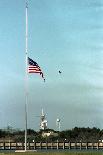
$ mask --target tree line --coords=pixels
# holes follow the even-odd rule
[[[53,136],[46,137],[42,137],[42,134],[43,130],[36,131],[32,129],[28,129],[27,132],[27,138],[28,142],[39,141],[56,141],[56,140],[60,141],[64,141],[79,142],[95,142],[102,141],[103,139],[103,130],[99,130],[101,129],[95,127],[91,128],[87,127],[88,128],[82,127],[83,128],[78,127],[74,127],[76,128],[60,131],[54,131],[53,129],[49,129],[45,130],[45,132],[52,131],[58,133],[58,135],[56,137],[52,135]],[[9,128],[6,130],[0,129],[0,140],[8,140],[16,142],[24,142],[25,137],[24,139],[25,131],[23,130],[13,130]]]

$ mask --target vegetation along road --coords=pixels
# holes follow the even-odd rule
[[[0,153],[0,155],[6,154],[7,155],[103,155],[103,152],[32,152],[34,153],[30,152],[26,152],[28,153]]]

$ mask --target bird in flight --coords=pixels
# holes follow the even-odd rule
[[[45,79],[44,77],[44,81],[45,83]]]
[[[59,69],[59,74],[61,74],[62,73]]]

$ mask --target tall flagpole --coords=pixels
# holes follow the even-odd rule
[[[25,108],[25,152],[27,149],[27,110],[28,96],[28,4],[27,0],[26,1],[26,46],[25,53],[26,55],[25,60],[26,64],[25,73],[25,85],[26,93],[25,96],[26,94]]]

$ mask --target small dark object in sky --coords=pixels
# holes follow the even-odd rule
[[[59,73],[61,74],[62,73],[59,69]]]
[[[44,81],[45,83],[45,78]]]

